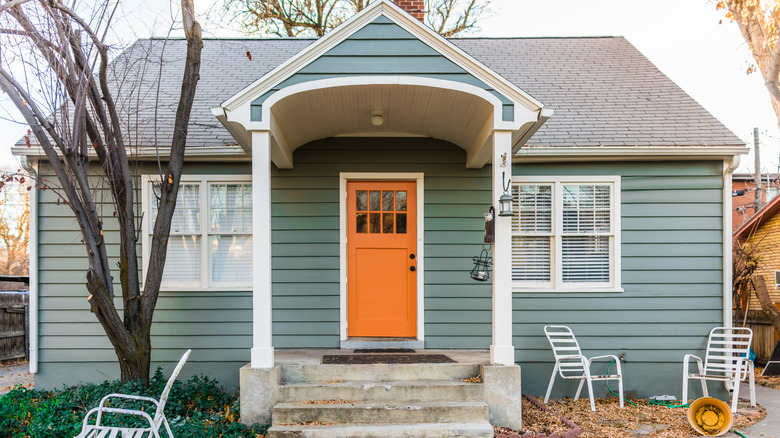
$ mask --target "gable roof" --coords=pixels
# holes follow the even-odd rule
[[[733,238],[743,241],[747,239],[750,235],[754,233],[764,224],[775,216],[780,210],[780,196],[776,196],[765,205],[742,225],[733,233]]]
[[[572,147],[579,146],[742,146],[743,142],[681,89],[622,37],[576,37],[572,38],[457,38],[448,40],[556,112],[528,142],[530,146]],[[209,110],[248,86],[317,40],[276,38],[272,39],[205,39],[200,76],[189,128],[188,149],[237,145],[236,141]],[[145,146],[154,144],[155,134],[163,145],[171,138],[186,47],[186,40],[143,39],[136,42],[112,63],[115,77],[123,90],[134,90],[132,96],[117,97],[117,102],[132,104],[135,110],[126,112],[128,121],[132,117],[132,130],[126,129],[129,144]],[[28,153],[22,138],[14,152],[22,154]],[[160,97],[156,100],[156,80],[160,76]],[[157,109],[157,121],[155,125],[155,105]]]
[[[518,104],[533,112],[538,111],[543,105],[519,87],[494,72],[476,59],[433,31],[390,0],[380,0],[374,2],[342,24],[236,94],[228,98],[221,106],[224,113],[230,113],[267,94],[298,73],[303,71],[353,37],[359,37],[351,43],[361,43],[366,38],[381,42],[386,47],[411,42],[424,45],[427,54],[433,53],[447,60],[451,67],[444,70],[448,73],[462,72],[481,83],[488,89],[504,98],[512,113],[516,112],[512,104]],[[365,66],[376,66],[388,58],[394,65],[400,61],[390,54],[402,55],[403,51],[396,53],[392,51],[385,53],[376,46],[356,57],[374,59]],[[260,114],[239,114],[227,117],[240,122],[247,130],[249,123],[261,120]],[[526,121],[515,120],[515,115],[505,114],[503,120],[521,124]],[[354,48],[345,50],[341,49],[341,56],[350,52],[352,56],[356,55]],[[376,75],[390,73],[381,68],[371,72]],[[419,58],[419,52],[412,56],[406,56],[407,61]],[[325,70],[332,74],[333,65]],[[416,69],[424,68],[417,64]],[[316,73],[323,72],[315,68]],[[538,115],[533,116],[534,122]]]

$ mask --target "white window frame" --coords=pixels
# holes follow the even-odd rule
[[[512,183],[513,188],[520,185],[552,185],[553,196],[552,205],[552,233],[543,233],[552,236],[551,259],[550,263],[551,269],[549,282],[534,282],[512,281],[513,292],[622,292],[621,269],[621,176],[514,176]],[[564,283],[562,271],[563,201],[562,186],[568,184],[606,184],[611,186],[610,220],[612,233],[609,242],[609,272],[610,281],[606,283]],[[511,238],[517,235],[513,232]]]
[[[182,175],[179,182],[183,184],[199,183],[200,213],[201,262],[201,276],[200,281],[186,282],[163,282],[160,287],[160,291],[217,291],[252,290],[252,281],[244,283],[236,282],[211,284],[211,252],[209,248],[210,236],[209,223],[211,203],[209,199],[210,185],[230,183],[252,185],[251,174],[232,174],[224,175],[204,174],[202,175]],[[144,215],[142,223],[142,259],[143,272],[141,282],[146,278],[150,247],[150,233],[153,227],[152,207],[150,189],[150,184],[159,180],[159,175],[143,175],[141,179],[142,187],[142,211]]]

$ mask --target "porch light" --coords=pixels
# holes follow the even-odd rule
[[[499,203],[499,216],[513,216],[514,213],[512,209],[513,200],[511,195],[508,193],[511,183],[511,179],[505,183],[505,174],[506,173],[502,172],[502,184],[504,192],[500,197],[498,201]]]
[[[375,126],[382,126],[384,122],[383,113],[382,111],[372,111],[371,120],[372,125]]]
[[[492,259],[489,255],[489,247],[483,247],[481,252],[479,256],[473,257],[474,265],[473,269],[471,271],[470,275],[472,279],[483,282],[487,281],[490,277],[490,268],[492,264]]]

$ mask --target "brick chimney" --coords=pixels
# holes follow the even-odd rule
[[[401,8],[419,20],[424,22],[425,12],[425,0],[394,0],[395,3]]]

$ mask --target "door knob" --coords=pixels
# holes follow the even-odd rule
[[[415,254],[410,254],[410,259],[415,259]]]
[[[416,270],[415,266],[411,266],[410,269],[410,271],[414,272]]]

